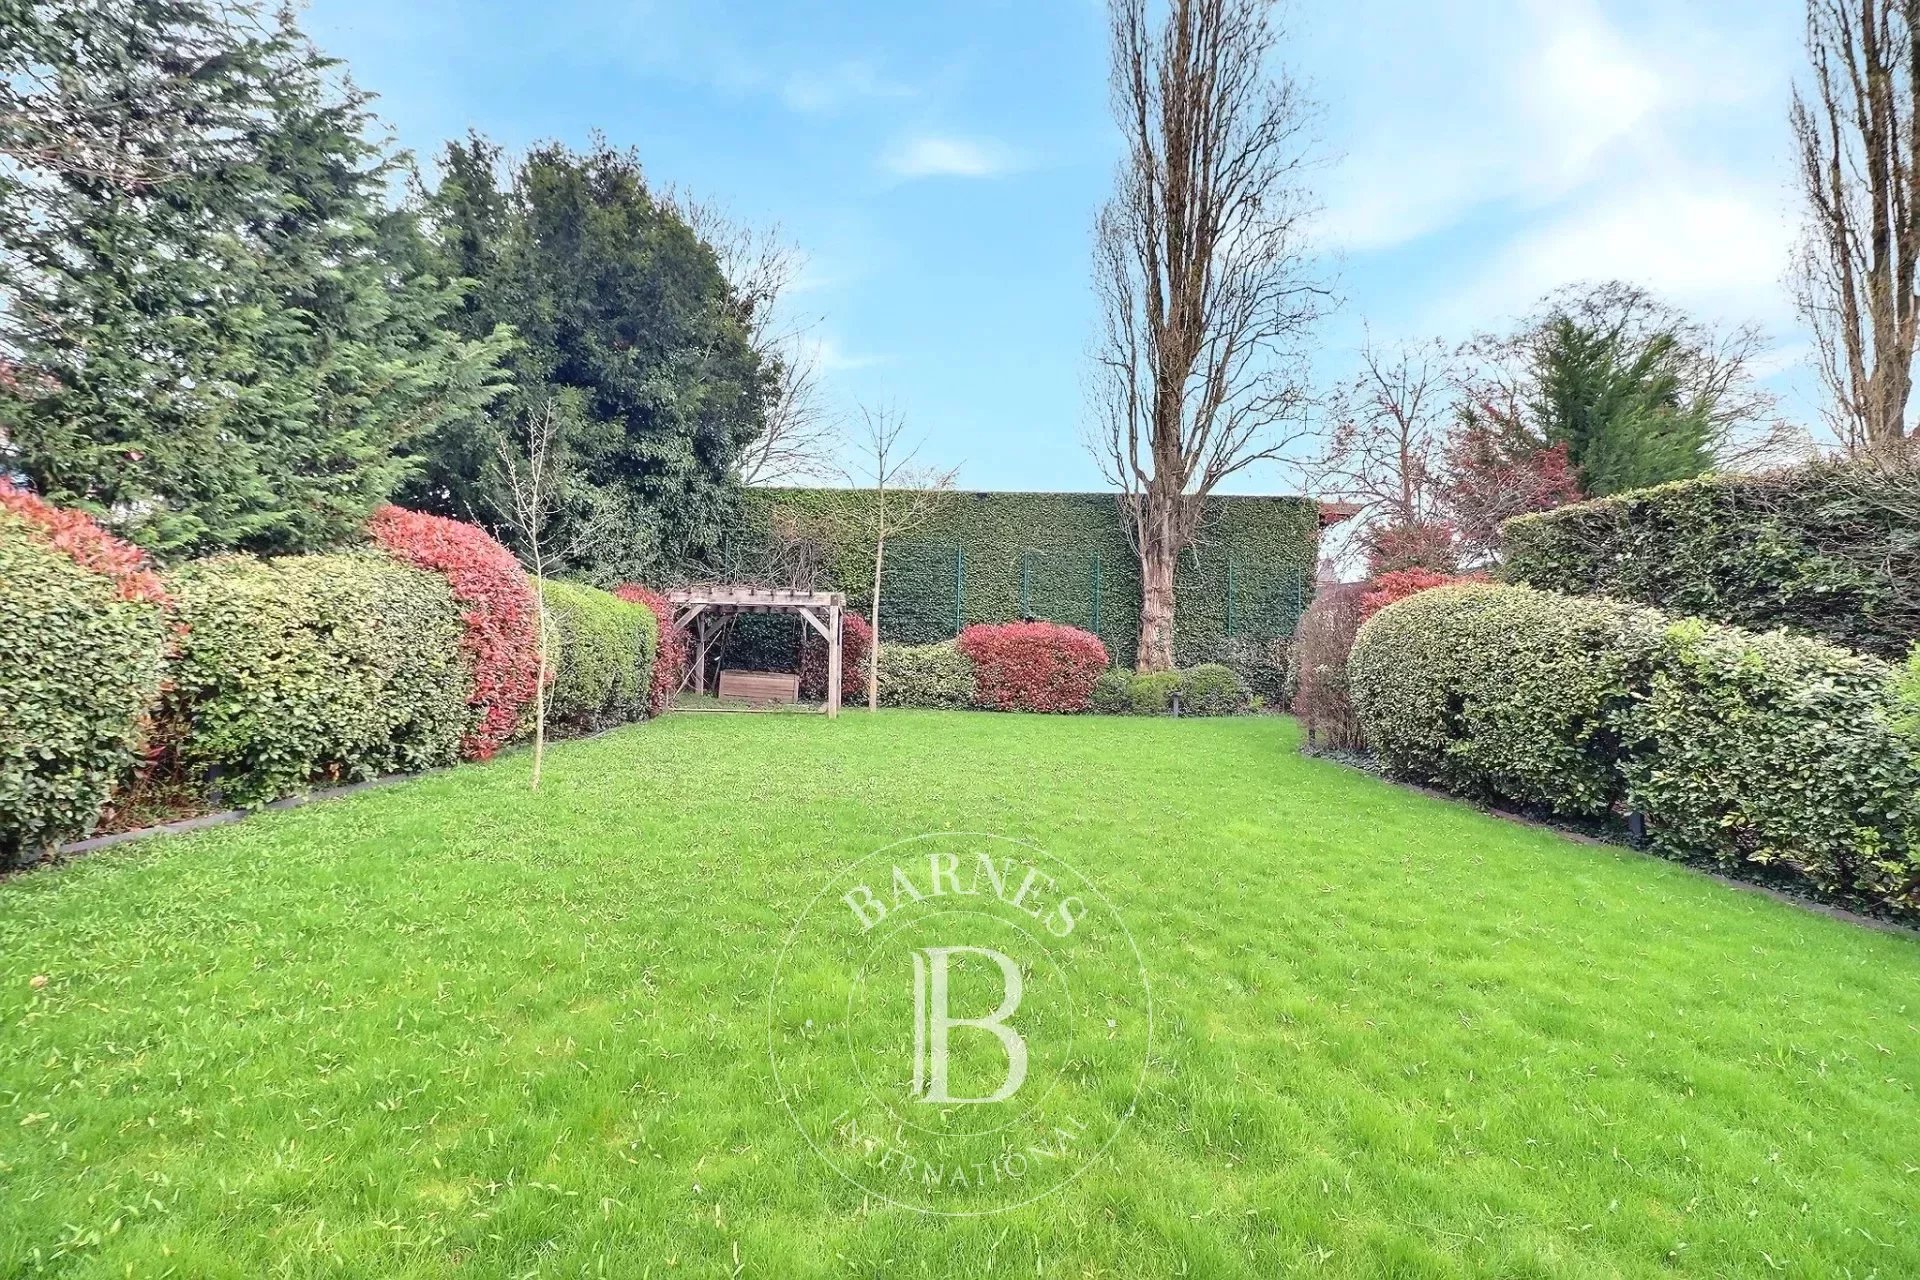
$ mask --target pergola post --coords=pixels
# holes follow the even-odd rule
[[[841,605],[835,604],[829,607],[829,636],[827,714],[829,718],[837,717],[841,708],[843,692],[843,622]]]

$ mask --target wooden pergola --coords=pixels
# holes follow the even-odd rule
[[[705,694],[707,660],[713,636],[711,624],[715,618],[741,614],[787,613],[796,615],[828,643],[828,686],[824,709],[829,718],[839,715],[843,690],[843,637],[844,593],[725,585],[671,590],[665,594],[672,607],[674,624],[690,630],[695,654],[691,667],[696,693]]]

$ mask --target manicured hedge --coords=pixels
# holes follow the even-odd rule
[[[686,627],[674,625],[672,604],[663,595],[641,584],[626,584],[615,589],[613,594],[624,601],[644,605],[653,614],[659,639],[649,691],[648,714],[656,716],[667,710],[681,685],[691,659],[691,643]]]
[[[1132,664],[1137,635],[1140,594],[1137,565],[1113,493],[980,492],[955,494],[928,525],[889,545],[883,622],[886,642],[925,643],[953,637],[968,624],[1046,619],[1096,633],[1122,665]],[[1286,638],[1312,593],[1319,546],[1319,506],[1299,497],[1215,496],[1205,503],[1201,544],[1179,559],[1175,649],[1184,664],[1222,659],[1233,639],[1267,641]],[[842,590],[864,604],[872,584],[871,551],[841,531],[860,524],[857,512],[873,495],[859,490],[765,488],[748,490],[717,575],[733,581],[764,573],[773,523],[812,532],[826,563],[821,588]]]
[[[1760,634],[1692,619],[1677,620],[1645,607],[1502,586],[1457,586],[1425,592],[1386,608],[1362,628],[1349,661],[1354,703],[1369,741],[1392,772],[1473,796],[1573,818],[1641,812],[1652,847],[1668,855],[1790,870],[1818,887],[1906,913],[1920,912],[1920,740],[1901,731],[1900,683],[1891,665],[1824,642],[1783,632]]]
[[[485,760],[516,734],[533,699],[537,680],[538,621],[534,594],[514,554],[484,531],[473,525],[389,506],[375,512],[368,525],[374,542],[397,559],[445,578],[462,614],[461,650],[469,675],[473,716],[461,743],[465,757]]]
[[[975,679],[972,663],[953,641],[924,645],[888,645],[883,650],[878,672],[878,700],[881,706],[956,709],[970,707],[973,699]]]
[[[462,616],[445,579],[369,551],[269,560],[231,555],[187,564],[168,575],[185,627],[165,704],[165,725],[177,763],[191,778],[204,778],[231,805],[254,805],[321,785],[453,763],[468,725],[471,682],[461,659]]]
[[[1819,641],[1782,632],[1759,635],[1688,619],[1666,628],[1650,686],[1625,721],[1623,763],[1628,807],[1646,814],[1649,837],[1657,849],[1682,856],[1708,855],[1726,866],[1746,863],[1790,869],[1826,890],[1846,891],[1911,911],[1920,909],[1920,747],[1899,734],[1895,673],[1886,663]]]
[[[538,584],[553,634],[553,668],[548,708],[549,732],[586,733],[644,716],[651,696],[658,632],[653,613],[646,605],[628,602],[593,587],[547,579]]]
[[[90,834],[113,788],[127,777],[138,760],[146,714],[159,692],[166,630],[164,594],[136,551],[74,513],[58,510],[0,483],[0,690],[0,869],[36,859],[54,844]]]
[[[1509,520],[1503,528],[1506,579],[1571,594],[1606,595],[1756,629],[1784,627],[1895,660],[1903,658],[1920,632],[1920,460],[1903,465],[1863,462],[1821,464],[1761,475],[1721,475],[1683,481]]]
[[[1048,622],[981,624],[965,628],[955,644],[972,663],[975,675],[974,704],[987,709],[1074,713],[1088,710],[1094,683],[1109,666],[1107,650],[1097,636],[1076,628]]]
[[[1101,673],[1090,695],[1090,710],[1100,714],[1166,715],[1173,713],[1176,694],[1183,714],[1201,716],[1231,715],[1247,706],[1248,689],[1238,673],[1224,664],[1202,664],[1187,670],[1139,673],[1120,667]]]

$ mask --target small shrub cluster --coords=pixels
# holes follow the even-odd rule
[[[971,662],[975,672],[974,704],[988,709],[1076,713],[1088,710],[1094,685],[1108,666],[1107,648],[1098,637],[1080,629],[1049,621],[999,624],[976,624],[963,629],[955,644]]]
[[[185,627],[165,704],[170,750],[189,777],[208,777],[229,804],[254,805],[323,785],[445,765],[457,759],[469,718],[470,681],[463,665],[461,615],[446,580],[372,551],[268,560],[229,555],[188,564],[168,576]]]
[[[470,679],[473,716],[461,743],[466,758],[486,760],[515,735],[534,696],[537,678],[538,625],[535,596],[515,556],[482,529],[469,524],[388,506],[375,511],[367,526],[374,543],[397,559],[445,578],[460,610],[462,626],[461,650]]]
[[[1172,711],[1174,697],[1180,690],[1183,682],[1179,671],[1135,673],[1128,683],[1128,706],[1133,715],[1165,715]]]
[[[1184,670],[1142,673],[1117,668],[1102,673],[1096,681],[1090,697],[1090,709],[1099,714],[1171,715],[1177,695],[1182,714],[1202,716],[1233,715],[1247,706],[1249,694],[1240,674],[1223,663],[1204,663]]]
[[[1236,714],[1246,706],[1249,696],[1248,689],[1238,673],[1228,666],[1220,663],[1204,663],[1180,672],[1182,683],[1181,693],[1183,714],[1200,716],[1220,716]]]
[[[646,605],[629,602],[590,586],[545,579],[538,585],[553,634],[548,712],[550,729],[565,733],[587,733],[644,716],[653,690],[653,667],[659,636],[653,612]]]
[[[868,620],[861,614],[846,609],[842,615],[842,662],[843,702],[850,703],[864,699],[867,668],[872,648],[872,631]],[[798,669],[800,697],[804,700],[823,702],[827,695],[829,654],[826,640],[802,621],[805,632],[801,645]]]
[[[685,627],[673,624],[673,606],[663,595],[641,584],[627,584],[615,589],[613,594],[620,599],[647,607],[654,617],[659,637],[648,701],[648,714],[658,716],[669,707],[686,674],[692,655],[690,639]]]
[[[1658,486],[1510,520],[1503,527],[1505,559],[1501,575],[1508,580],[1572,594],[1605,595],[1755,629],[1784,627],[1898,662],[1920,636],[1920,609],[1913,604],[1920,586],[1920,459],[1829,462],[1759,475],[1715,475]]]
[[[1828,643],[1783,632],[1759,634],[1602,599],[1568,597],[1519,587],[1468,585],[1431,591],[1390,606],[1366,624],[1353,647],[1350,670],[1355,706],[1368,739],[1391,771],[1477,797],[1571,818],[1639,811],[1654,849],[1671,856],[1788,870],[1819,887],[1906,913],[1920,912],[1920,742],[1902,733],[1902,681],[1893,666]]]
[[[953,640],[921,645],[890,644],[883,649],[877,677],[877,695],[880,706],[960,709],[971,706],[974,694],[975,677],[972,663]]]
[[[86,528],[21,492],[0,484],[0,716],[0,868],[37,859],[50,846],[91,833],[114,787],[125,779],[137,762],[147,714],[160,689],[166,634],[166,594],[137,551],[84,520]]]

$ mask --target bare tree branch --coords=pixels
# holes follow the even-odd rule
[[[714,252],[733,291],[750,344],[771,378],[764,432],[745,447],[738,463],[740,482],[749,485],[787,483],[830,476],[841,427],[828,410],[821,393],[817,331],[819,317],[793,317],[786,306],[805,268],[805,254],[782,236],[779,226],[760,228],[738,220],[723,207],[671,188],[663,199]]]
[[[867,679],[868,710],[877,710],[877,684],[882,654],[881,625],[886,552],[889,541],[910,534],[925,526],[952,500],[958,468],[939,469],[917,461],[921,443],[910,444],[905,440],[906,420],[897,409],[861,407],[858,430],[848,445],[853,459],[844,472],[848,488],[864,491],[862,496],[846,506],[846,522],[862,548],[872,550],[873,572],[870,614],[872,642]]]

